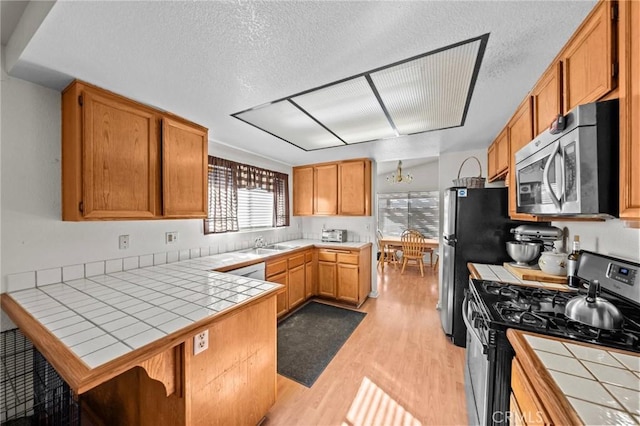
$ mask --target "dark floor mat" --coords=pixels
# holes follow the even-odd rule
[[[278,326],[278,348],[277,353],[278,373],[310,388],[362,320],[366,313],[341,308],[315,302],[310,302],[281,322]]]

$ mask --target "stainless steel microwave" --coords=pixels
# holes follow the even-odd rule
[[[517,212],[538,215],[617,218],[618,208],[619,166],[618,161],[619,143],[618,130],[619,126],[618,107],[618,100],[612,100],[580,105],[563,117],[559,116],[546,131],[515,153],[516,175]]]

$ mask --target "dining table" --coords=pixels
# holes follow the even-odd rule
[[[387,260],[383,253],[387,253],[387,250],[393,247],[397,247],[398,251],[402,249],[402,241],[400,236],[384,236],[379,240],[381,252],[381,268],[384,272],[384,267]],[[421,245],[423,247],[424,253],[430,253],[433,257],[433,250],[438,249],[439,245],[439,240],[435,239],[425,238]],[[433,260],[432,256],[430,260]]]

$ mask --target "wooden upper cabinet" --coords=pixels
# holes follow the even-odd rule
[[[307,166],[303,167],[297,167],[293,169],[293,215],[313,215],[314,211],[314,170],[312,166]]]
[[[508,130],[506,126],[497,137],[488,149],[488,178],[490,182],[504,177],[509,169],[509,149]]]
[[[614,88],[615,79],[614,62],[614,44],[612,15],[614,16],[613,8],[617,7],[616,2],[600,1],[578,29],[564,49],[561,56],[564,70],[564,114],[578,105],[592,102],[598,100]]]
[[[497,173],[497,155],[496,142],[494,141],[489,147],[487,151],[487,166],[488,170],[487,175],[490,182],[496,179]]]
[[[207,217],[207,129],[171,116],[165,113],[80,81],[74,81],[62,93],[62,218],[69,221]]]
[[[515,153],[527,144],[533,139],[533,124],[531,103],[532,99],[528,96],[518,108],[509,122],[507,126],[510,149],[509,178],[509,214],[512,219],[535,221],[541,220],[534,216],[516,212],[517,202],[516,186],[515,181],[516,177],[515,158]]]
[[[192,124],[169,118],[163,118],[163,155],[162,159],[163,169],[162,179],[163,185],[163,213],[166,218],[206,218],[208,209],[207,201],[208,197],[208,134],[207,129]]]
[[[314,213],[320,215],[336,215],[338,211],[338,165],[334,163],[324,165],[314,166]]]
[[[307,165],[293,168],[293,215],[337,215],[362,216],[371,214],[371,159],[357,159],[337,162]]]
[[[509,167],[509,145],[508,132],[506,127],[498,136],[496,140],[496,170],[498,175],[501,175],[507,171]]]
[[[371,164],[370,160],[358,160],[354,161],[343,162],[338,164],[338,214],[343,215],[362,216],[371,215]]]
[[[620,74],[621,91],[620,104],[620,216],[622,220],[640,222],[640,167],[636,164],[640,156],[640,104],[640,24],[640,1],[620,2],[620,30],[621,40],[620,57],[621,61]]]
[[[563,113],[562,106],[562,84],[561,63],[558,61],[551,66],[540,79],[534,88],[531,93],[533,105],[533,133],[534,137],[538,135],[547,129],[551,123],[558,115]]]
[[[63,94],[63,138],[62,142],[63,180],[63,220],[106,219],[151,219],[160,213],[160,192],[157,183],[160,172],[158,168],[160,154],[158,144],[159,122],[154,112],[135,103],[92,88],[74,85]]]

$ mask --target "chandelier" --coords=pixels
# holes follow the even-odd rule
[[[408,173],[404,175],[402,173],[402,161],[399,161],[396,171],[389,176],[386,177],[387,182],[392,184],[403,183],[409,183],[413,180],[413,176]]]

